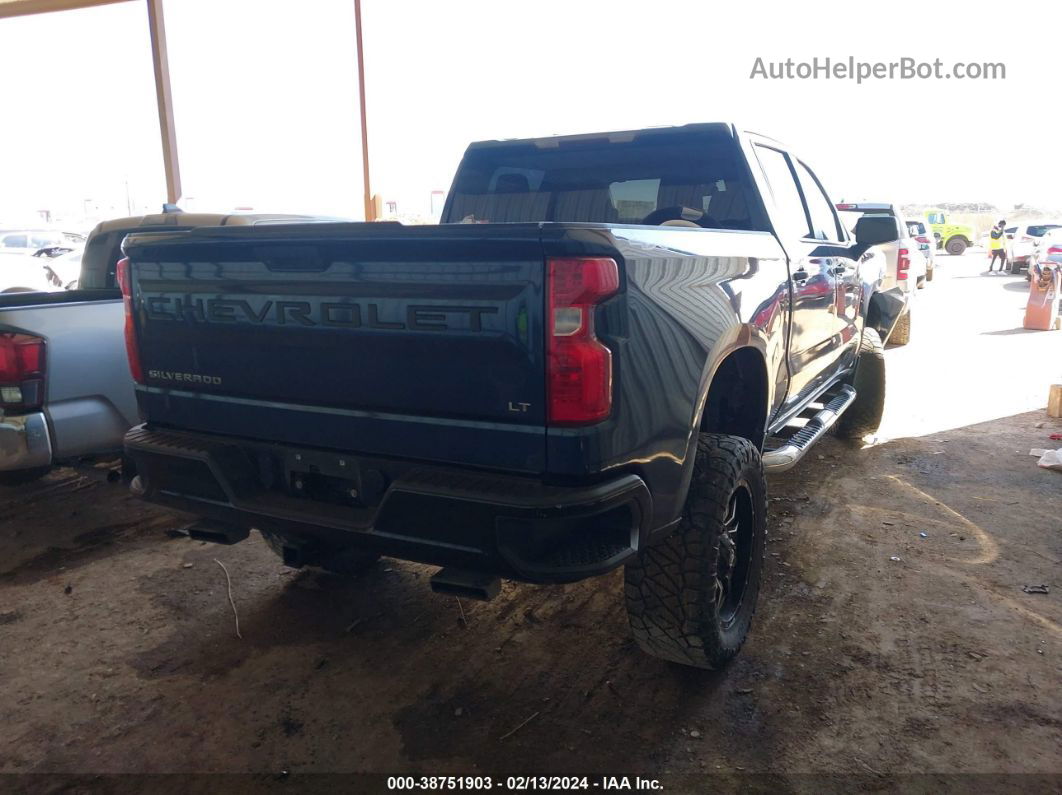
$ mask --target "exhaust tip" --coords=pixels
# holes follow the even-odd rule
[[[444,568],[435,573],[431,578],[430,585],[433,592],[441,594],[481,601],[489,601],[500,593],[500,579],[492,575],[452,568]]]

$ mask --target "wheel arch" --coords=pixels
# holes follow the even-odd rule
[[[701,432],[730,434],[748,439],[758,448],[762,448],[767,424],[771,391],[766,360],[762,351],[754,345],[745,345],[732,348],[719,358],[707,382],[696,428]]]

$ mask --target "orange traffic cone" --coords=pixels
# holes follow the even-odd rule
[[[1024,320],[1024,329],[1049,330],[1056,328],[1059,315],[1060,286],[1062,286],[1062,266],[1043,265],[1036,268],[1030,275],[1030,290]]]

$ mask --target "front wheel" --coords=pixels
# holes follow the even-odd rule
[[[880,425],[884,407],[886,378],[883,345],[876,330],[865,327],[857,359],[856,369],[851,384],[858,394],[853,402],[838,421],[837,430],[838,435],[848,438],[860,438],[876,431]]]
[[[751,626],[761,582],[766,533],[766,488],[759,450],[749,440],[736,436],[700,433],[692,478],[678,529],[664,540],[644,550],[625,570],[625,599],[632,636],[645,652],[662,659],[704,669],[720,669],[738,653]]]

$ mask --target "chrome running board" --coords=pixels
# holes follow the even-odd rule
[[[812,446],[827,432],[856,398],[856,390],[848,385],[842,385],[838,393],[799,430],[778,448],[765,451],[762,456],[762,460],[765,472],[769,474],[783,472],[795,466]]]

